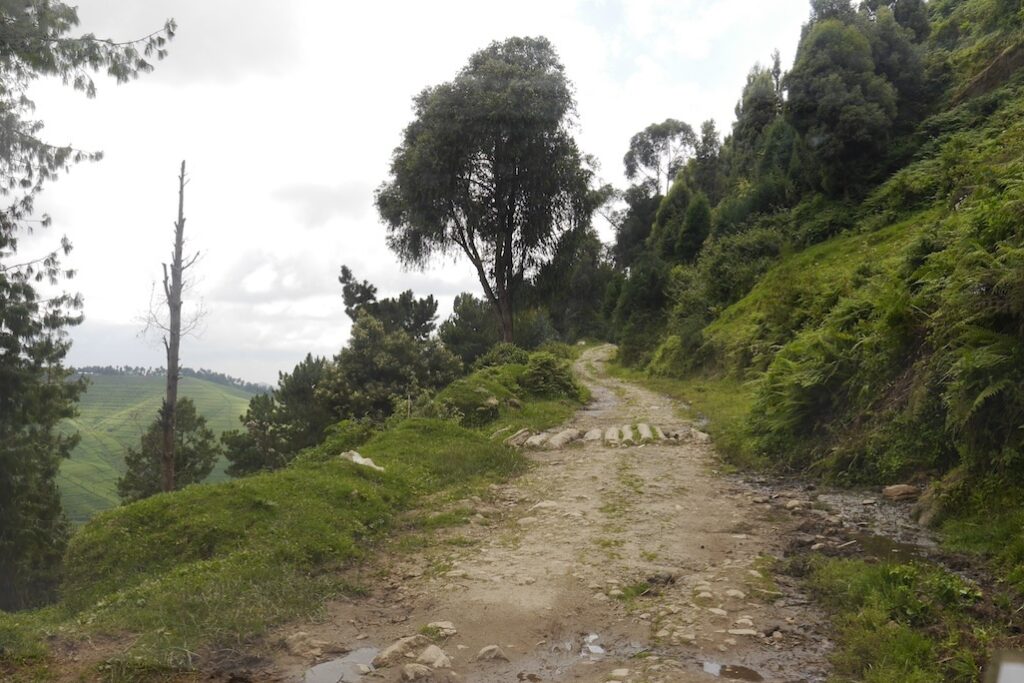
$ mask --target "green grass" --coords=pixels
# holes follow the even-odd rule
[[[979,680],[987,649],[1004,634],[999,626],[986,618],[978,607],[983,595],[976,585],[938,567],[926,564],[870,563],[858,560],[816,558],[810,561],[808,580],[817,596],[829,610],[839,634],[839,646],[832,657],[835,681],[862,681],[869,683],[954,681],[966,683]]]
[[[89,389],[81,398],[78,417],[65,423],[65,429],[79,431],[82,439],[69,460],[63,461],[58,479],[65,511],[73,522],[83,523],[99,512],[118,505],[120,501],[116,492],[116,481],[124,473],[124,451],[129,446],[137,446],[141,435],[155,417],[164,395],[165,381],[162,377],[120,376],[91,375]],[[239,427],[238,417],[244,413],[251,395],[242,389],[221,385],[197,378],[185,377],[180,382],[180,395],[192,399],[215,433]],[[226,464],[222,458],[208,480],[214,482],[228,479],[224,471]]]
[[[150,667],[188,667],[186,653],[209,647],[236,647],[275,624],[316,612],[327,598],[353,591],[338,571],[365,557],[398,520],[398,515],[430,497],[432,507],[524,470],[527,462],[512,450],[447,421],[412,419],[374,437],[360,451],[385,468],[383,473],[338,459],[328,443],[285,470],[212,485],[197,485],[101,513],[73,537],[67,556],[62,603],[48,611],[5,616],[0,621],[0,634],[11,636],[0,664],[38,660],[41,639],[58,628],[71,637],[123,633],[141,634],[122,659]],[[423,516],[419,525],[428,529],[460,523],[468,511],[457,509],[447,513]]]

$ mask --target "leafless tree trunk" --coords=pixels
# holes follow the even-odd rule
[[[163,287],[169,315],[163,341],[167,358],[166,396],[160,411],[163,441],[162,456],[162,490],[166,492],[175,489],[175,440],[176,410],[179,375],[179,354],[182,325],[181,319],[184,272],[193,265],[198,257],[198,252],[187,262],[183,262],[184,233],[185,221],[184,213],[185,163],[183,159],[180,169],[178,215],[175,225],[175,239],[171,265],[163,264]]]

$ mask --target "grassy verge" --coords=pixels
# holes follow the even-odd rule
[[[45,679],[46,650],[42,643],[51,632],[73,638],[109,634],[133,634],[101,673],[110,679],[135,679],[161,671],[188,668],[205,648],[234,648],[276,624],[314,613],[329,597],[360,590],[341,581],[339,570],[365,557],[392,527],[399,514],[426,499],[454,499],[486,483],[522,473],[527,464],[521,456],[475,432],[441,420],[411,419],[373,438],[359,450],[385,469],[383,473],[339,459],[325,444],[288,469],[216,485],[195,486],[101,514],[74,537],[67,556],[63,603],[45,611],[0,616],[1,668],[26,680]]]
[[[801,558],[801,572],[818,598],[829,610],[837,630],[838,647],[832,658],[835,681],[930,683],[936,681],[972,682],[979,680],[985,661],[994,646],[1010,644],[1011,638],[1007,622],[998,620],[1000,597],[984,594],[977,585],[939,567],[922,563],[871,563],[861,560],[836,559],[814,556]]]
[[[696,376],[682,379],[649,375],[645,371],[625,367],[615,363],[609,363],[607,367],[609,375],[638,384],[658,393],[668,396],[684,403],[679,409],[683,418],[691,420],[708,419],[707,430],[715,439],[718,452],[729,464],[741,468],[754,469],[763,467],[768,463],[755,452],[745,427],[753,400],[754,390],[751,384],[734,378],[707,376]]]

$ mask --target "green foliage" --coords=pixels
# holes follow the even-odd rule
[[[445,386],[461,374],[461,362],[436,340],[419,341],[412,338],[403,330],[387,331],[381,322],[364,313],[359,316],[353,329],[349,344],[336,355],[323,381],[317,388],[317,398],[330,408],[338,419],[365,418],[380,421],[393,414],[395,398],[408,400],[424,392],[436,391]]]
[[[664,258],[672,259],[675,254],[676,242],[682,230],[686,220],[687,210],[692,198],[692,193],[683,177],[676,179],[659,205],[647,244],[648,249]]]
[[[663,199],[661,194],[646,184],[629,187],[621,196],[627,207],[614,212],[610,219],[615,228],[615,242],[612,248],[612,255],[618,268],[626,268],[639,258],[647,243],[657,214]]]
[[[175,490],[203,481],[212,471],[220,453],[214,432],[208,427],[206,419],[198,413],[191,399],[184,397],[177,400],[175,424],[175,467],[174,486]],[[118,494],[124,502],[133,502],[160,493],[162,489],[161,466],[163,447],[163,430],[158,416],[142,436],[138,448],[129,448],[125,456],[126,471],[117,483]]]
[[[635,262],[621,288],[612,317],[615,335],[620,347],[620,357],[628,364],[640,364],[648,358],[662,332],[665,321],[666,293],[669,268],[664,261],[647,253]]]
[[[518,364],[513,361],[507,361],[500,364],[484,364],[475,372],[466,377],[454,381],[437,395],[433,402],[435,411],[442,415],[458,415],[461,425],[475,427],[489,424],[498,419],[500,407],[513,401],[519,402],[521,391],[519,381],[526,368],[524,364]],[[517,357],[521,356],[524,363],[527,359],[527,353],[511,345],[498,345],[511,348],[508,355]],[[495,347],[498,353],[488,354],[495,360],[500,354],[499,348]]]
[[[600,312],[604,292],[612,276],[612,268],[605,256],[605,248],[594,229],[588,228],[566,232],[559,241],[551,260],[542,266],[532,280],[524,298],[534,308],[546,310],[559,338],[572,341],[587,337],[604,337],[605,327]],[[522,322],[516,322],[517,334],[524,328]]]
[[[272,393],[253,397],[244,415],[239,417],[244,429],[225,432],[221,437],[226,459],[231,463],[226,472],[232,476],[241,476],[264,470],[276,469],[285,466],[299,451],[321,442],[325,431],[335,418],[330,405],[318,395],[316,390],[327,378],[330,364],[325,358],[308,355],[289,373],[279,372],[278,385]]]
[[[346,314],[354,323],[358,318],[359,312],[362,311],[381,321],[387,332],[403,330],[415,339],[426,340],[435,329],[438,303],[432,295],[417,299],[411,290],[405,290],[396,298],[376,299],[376,287],[365,280],[361,282],[357,281],[353,272],[347,266],[342,265],[338,280],[343,287],[343,298]]]
[[[580,389],[576,383],[569,364],[551,353],[541,351],[530,354],[526,368],[519,381],[524,390],[533,396],[544,397],[555,397],[578,398],[580,394]]]
[[[461,359],[465,367],[470,367],[493,346],[498,342],[498,323],[491,305],[483,299],[477,299],[472,293],[462,293],[455,297],[452,315],[439,326],[439,337],[446,347]]]
[[[831,194],[841,194],[851,186],[870,176],[889,139],[897,113],[897,99],[895,89],[885,77],[877,74],[869,40],[857,27],[834,18],[813,22],[801,41],[792,71],[787,75],[786,84],[789,94],[787,105],[790,121],[801,135],[815,165],[818,185]]]
[[[529,353],[525,350],[514,344],[506,342],[500,342],[491,347],[486,353],[479,357],[475,365],[477,369],[493,366],[517,364],[524,365],[528,362]]]
[[[634,180],[641,175],[659,192],[663,186],[667,187],[676,176],[693,152],[698,142],[692,127],[684,122],[667,118],[664,122],[651,124],[643,130],[633,135],[629,144],[629,149],[623,158],[623,162],[627,179]]]
[[[586,223],[594,207],[588,185],[591,175],[571,135],[570,123],[574,105],[571,88],[553,46],[544,38],[510,38],[475,53],[454,80],[425,90],[415,98],[415,114],[391,160],[390,178],[376,193],[376,206],[388,229],[388,244],[405,265],[424,266],[436,254],[462,253],[473,263],[489,301],[495,306],[505,341],[512,341],[514,296],[525,274],[544,261],[562,233]]]

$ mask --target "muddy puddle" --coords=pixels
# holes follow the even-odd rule
[[[758,672],[746,667],[735,665],[725,665],[709,661],[702,663],[703,672],[713,676],[729,680],[752,681],[763,681],[764,679]]]

